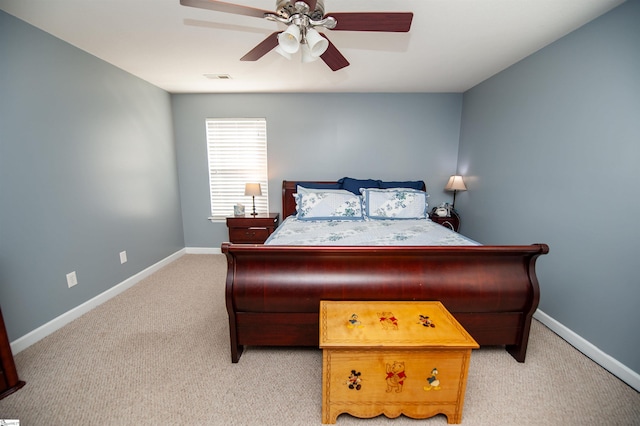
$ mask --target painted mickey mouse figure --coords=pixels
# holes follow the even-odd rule
[[[429,317],[430,316],[423,315],[419,315],[419,323],[423,325],[425,327],[435,327],[435,325]]]
[[[361,372],[356,372],[356,370],[351,370],[351,373],[347,381],[347,386],[348,384],[349,389],[353,389],[360,390],[361,388]]]

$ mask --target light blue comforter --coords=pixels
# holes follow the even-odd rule
[[[334,246],[338,245],[361,246],[447,246],[476,245],[480,244],[466,237],[427,219],[387,220],[343,221],[320,220],[316,221],[299,220],[294,216],[289,216],[264,243],[270,245]]]

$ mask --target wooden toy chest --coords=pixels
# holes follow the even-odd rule
[[[479,347],[475,341],[445,308],[440,302],[382,302],[320,301],[320,346],[323,350],[323,384],[322,423],[335,423],[339,414],[348,413],[356,417],[369,418],[383,414],[392,419],[402,414],[415,418],[426,418],[441,413],[447,416],[448,423],[460,423],[461,419],[471,350]]]

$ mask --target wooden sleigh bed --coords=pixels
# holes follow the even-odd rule
[[[539,289],[535,268],[537,258],[549,251],[547,244],[507,246],[280,246],[222,243],[222,251],[227,257],[226,304],[229,317],[232,362],[237,363],[245,346],[319,346],[319,306],[321,300],[385,301],[440,301],[475,339],[481,345],[503,345],[518,362],[524,362],[532,317],[539,303]],[[297,185],[311,182],[283,181],[283,218],[296,213],[294,196]]]

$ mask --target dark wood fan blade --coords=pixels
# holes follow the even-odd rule
[[[319,34],[329,41],[329,45],[326,51],[320,56],[323,61],[334,71],[336,71],[350,65],[346,58],[342,55],[331,41],[322,33]]]
[[[249,16],[263,18],[266,13],[273,13],[273,12],[245,6],[214,0],[180,0],[180,5],[211,10],[221,12],[230,13]]]
[[[346,12],[344,13],[331,13],[326,15],[336,18],[337,24],[333,30],[355,31],[397,32],[409,32],[413,16],[413,13],[409,12]]]
[[[240,59],[242,61],[255,61],[259,59],[278,45],[278,34],[281,32],[274,32]]]

